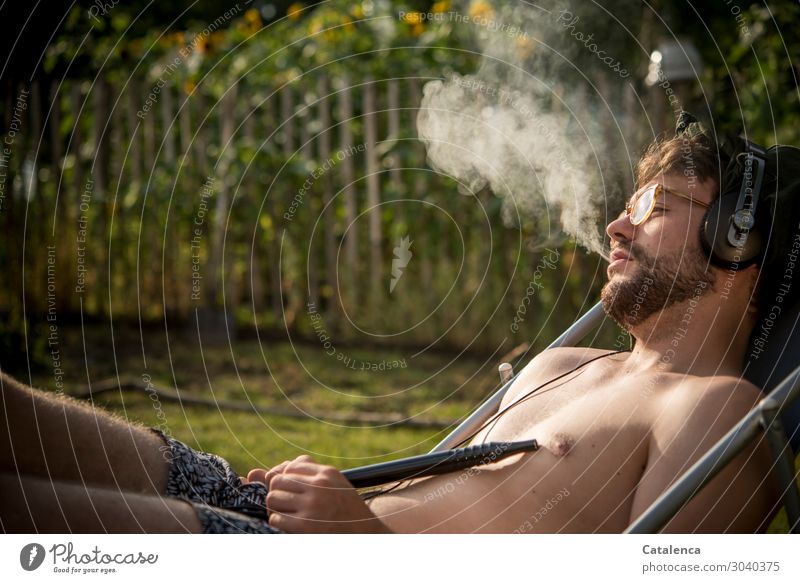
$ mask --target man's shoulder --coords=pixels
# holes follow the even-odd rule
[[[605,349],[601,349],[586,347],[557,347],[545,350],[541,352],[536,356],[536,360],[546,361],[552,363],[577,364],[602,356],[611,354],[615,352]]]
[[[763,398],[763,393],[757,386],[747,380],[736,376],[721,375],[708,377],[688,376],[678,382],[663,396],[664,414],[658,417],[660,424],[669,426],[677,423],[683,426],[698,424],[706,427],[710,424],[725,426],[732,426]]]
[[[755,404],[763,395],[762,391],[753,383],[742,377],[730,375],[704,376],[694,376],[688,375],[683,381],[677,384],[678,396],[683,399],[693,401],[715,401],[722,400]]]
[[[558,374],[564,372],[589,361],[607,355],[611,354],[615,351],[584,347],[558,347],[545,350],[536,355],[530,362],[527,367],[535,368],[539,373]]]

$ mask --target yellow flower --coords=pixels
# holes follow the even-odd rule
[[[411,24],[417,24],[422,22],[422,15],[418,12],[407,12],[409,13],[404,13],[403,18],[404,21]]]
[[[196,48],[198,53],[203,54],[213,51],[213,45],[210,39],[206,36],[202,36],[197,39]]]
[[[425,29],[425,25],[421,22],[416,22],[418,23],[413,24],[411,28],[411,34],[416,37],[417,37],[424,33]]]
[[[351,14],[354,18],[359,19],[363,19],[365,15],[363,7],[359,4],[357,5],[352,7],[350,11]]]
[[[184,84],[184,90],[186,94],[192,94],[195,90],[197,86],[194,80],[187,80]]]
[[[251,8],[246,11],[244,15],[245,19],[252,25],[257,25],[260,27],[262,23],[260,14],[258,10],[254,8]]]
[[[525,36],[519,37],[516,42],[516,51],[519,58],[527,58],[532,53],[536,43],[529,37],[526,34]]]
[[[310,35],[315,35],[319,33],[323,29],[323,25],[322,21],[318,19],[313,19],[310,25],[309,29]]]
[[[347,17],[343,17],[344,30],[347,32],[352,32],[355,28],[355,27],[351,19]]]
[[[214,46],[221,46],[225,39],[225,31],[221,30],[211,32],[210,39]]]
[[[493,20],[494,12],[491,6],[483,0],[479,0],[472,3],[469,10],[469,15],[473,20],[488,21]]]
[[[287,16],[289,20],[296,21],[302,16],[302,12],[305,7],[303,3],[297,2],[290,5],[287,9]]]
[[[442,1],[435,2],[431,8],[431,12],[436,13],[443,13],[449,10],[450,6],[450,0],[440,0]]]

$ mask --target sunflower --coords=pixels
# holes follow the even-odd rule
[[[291,21],[295,21],[301,18],[303,9],[305,8],[304,4],[299,2],[295,2],[287,8],[287,16]]]
[[[490,4],[483,0],[479,0],[472,3],[469,10],[469,15],[473,20],[488,21],[493,20],[494,12]]]
[[[249,23],[251,27],[256,27],[260,28],[262,26],[262,22],[260,14],[258,10],[254,8],[250,8],[245,12],[244,16],[245,20]]]

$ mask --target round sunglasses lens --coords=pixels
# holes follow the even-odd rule
[[[655,191],[655,187],[651,187],[644,191],[637,199],[635,203],[630,217],[632,224],[637,225],[643,222],[648,216],[654,201]]]

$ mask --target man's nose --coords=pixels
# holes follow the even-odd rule
[[[606,232],[610,238],[618,242],[626,242],[632,240],[634,236],[635,228],[631,223],[626,213],[623,212],[619,217],[607,225]]]

